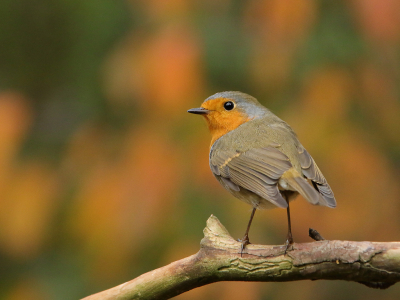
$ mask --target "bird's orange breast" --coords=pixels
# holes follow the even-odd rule
[[[251,120],[248,115],[236,109],[231,111],[226,111],[223,107],[223,103],[227,101],[226,99],[222,98],[219,98],[203,103],[202,107],[210,111],[210,113],[204,116],[206,119],[209,130],[212,136],[211,147],[215,141],[227,133],[235,129],[239,126]]]

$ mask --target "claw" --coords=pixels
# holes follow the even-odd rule
[[[245,236],[243,238],[238,240],[240,243],[241,241],[241,248],[240,253],[242,258],[242,256],[243,252],[245,248],[248,244],[252,244],[249,241],[248,235],[246,233]]]
[[[291,250],[295,249],[293,248],[293,244],[289,243],[288,244],[288,240],[285,244],[285,248],[284,255],[286,255],[286,254],[289,249],[289,247],[291,247],[290,251]]]
[[[291,251],[292,249],[293,251],[293,242],[294,244],[293,238],[291,232],[289,232],[287,236],[287,239],[285,243],[285,249],[284,254],[285,256],[287,252],[290,246],[291,247],[292,247]]]

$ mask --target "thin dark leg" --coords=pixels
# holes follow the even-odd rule
[[[285,255],[289,247],[290,246],[294,243],[291,228],[290,211],[289,202],[288,198],[285,194],[285,198],[286,200],[288,205],[287,208],[288,227],[288,232],[287,236],[285,253]]]
[[[254,207],[252,211],[248,225],[245,233],[242,239],[238,241],[242,242],[241,249],[241,257],[244,249],[245,249],[246,245],[250,244],[248,236],[249,230],[256,210],[256,207]]]

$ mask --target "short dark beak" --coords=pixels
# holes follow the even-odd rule
[[[210,111],[203,108],[191,108],[193,109],[189,109],[188,112],[191,113],[195,114],[204,115],[208,114]]]

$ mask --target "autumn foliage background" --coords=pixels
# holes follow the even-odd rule
[[[59,0],[55,1],[3,0],[0,4],[0,236],[0,299],[75,299],[112,287],[146,272],[197,252],[207,217],[216,215],[236,239],[243,235],[252,208],[230,196],[214,179],[208,167],[209,134],[202,118],[185,113],[187,109],[199,106],[206,97],[223,90],[239,90],[253,95],[294,128],[303,144],[314,157],[334,191],[338,204],[336,209],[311,206],[301,198],[292,205],[292,223],[295,242],[310,242],[308,227],[317,228],[326,239],[385,241],[400,241],[399,200],[400,164],[400,2],[396,0],[355,0],[347,1],[309,0],[191,1],[187,0],[99,1]],[[355,283],[321,281],[287,283],[217,283],[180,295],[177,299],[398,299],[400,284],[384,291],[376,291]],[[252,243],[283,244],[287,230],[285,209],[257,212],[250,234]]]

